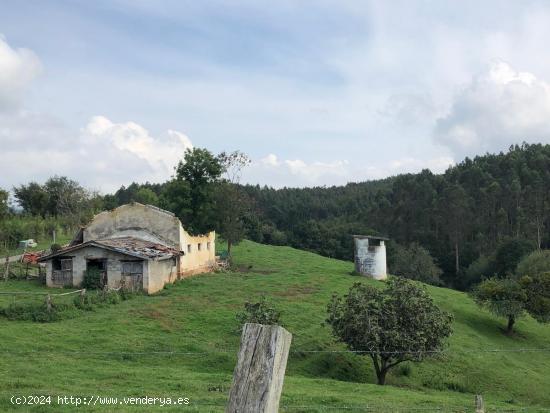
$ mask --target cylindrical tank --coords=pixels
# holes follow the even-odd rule
[[[379,237],[354,235],[354,244],[355,248],[354,252],[355,270],[359,273],[377,280],[384,280],[387,278],[386,251],[384,241],[388,239]]]

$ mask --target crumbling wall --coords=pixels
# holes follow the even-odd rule
[[[83,237],[84,242],[101,239],[130,236],[166,245],[177,248],[180,246],[180,229],[181,225],[177,217],[173,214],[153,206],[136,203],[121,206],[111,211],[105,211],[95,216],[91,223],[84,229]]]

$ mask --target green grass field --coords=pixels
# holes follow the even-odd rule
[[[235,316],[246,300],[255,300],[265,293],[282,312],[283,325],[294,335],[281,402],[281,411],[302,412],[370,411],[377,412],[474,412],[474,393],[483,394],[488,412],[516,411],[540,412],[550,408],[550,352],[487,352],[479,350],[500,349],[550,348],[550,328],[525,317],[517,323],[517,334],[510,338],[501,333],[503,322],[481,310],[463,293],[446,289],[427,287],[437,303],[455,316],[454,329],[448,352],[436,359],[392,370],[386,386],[376,386],[373,369],[367,358],[347,353],[302,353],[298,350],[343,350],[343,346],[334,342],[328,327],[323,326],[327,302],[333,292],[344,293],[354,281],[375,282],[351,275],[352,264],[285,247],[265,246],[246,241],[234,249],[235,262],[242,271],[197,276],[181,281],[154,296],[142,296],[67,320],[46,324],[0,319],[0,411],[54,412],[58,411],[137,412],[162,411],[223,412],[227,397],[239,342],[238,326]],[[57,395],[78,396],[126,396],[189,397],[191,405],[184,407],[114,406],[57,406]],[[47,395],[55,397],[51,406],[15,407],[9,401],[10,395]],[[42,289],[25,281],[12,281],[0,286],[0,290]],[[167,355],[164,351],[173,351],[179,354]]]

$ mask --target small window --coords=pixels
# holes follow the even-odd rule
[[[210,250],[211,248],[211,243],[209,242],[207,242],[207,250]]]
[[[122,262],[122,275],[127,276],[139,276],[143,274],[143,265],[142,261],[131,261],[127,262]]]
[[[198,245],[198,251],[201,251],[201,248],[202,244],[200,243],[196,244]]]
[[[188,244],[187,247],[187,252],[190,253],[191,253],[192,249],[192,248],[191,244]]]

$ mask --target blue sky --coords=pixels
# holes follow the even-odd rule
[[[466,1],[230,1],[0,1],[0,186],[8,188],[30,180],[42,181],[54,174],[69,175],[91,188],[106,192],[132,181],[165,181],[187,146],[205,147],[215,152],[240,149],[254,160],[242,178],[247,182],[279,187],[343,184],[429,168],[438,173],[467,156],[505,150],[512,142],[550,142],[550,59],[546,50],[550,31],[550,4],[546,2]]]

